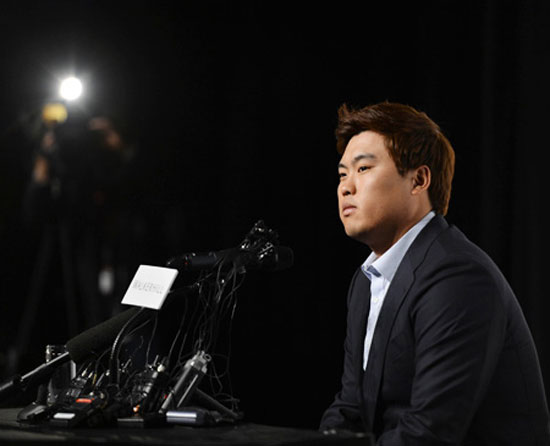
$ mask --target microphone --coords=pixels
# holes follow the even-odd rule
[[[263,249],[255,250],[249,250],[238,247],[219,251],[213,251],[201,253],[187,253],[173,258],[167,262],[167,266],[178,269],[180,271],[193,271],[210,270],[221,264],[233,265],[251,270],[257,270],[278,271],[291,267],[293,263],[293,252],[291,248],[268,244]]]
[[[180,271],[198,271],[211,269],[218,263],[230,258],[231,254],[237,249],[226,249],[226,250],[197,253],[192,252],[190,253],[186,253],[171,259],[167,262],[166,266],[178,269]]]
[[[30,384],[47,380],[55,370],[59,366],[67,362],[71,359],[77,363],[85,359],[91,355],[100,353],[112,343],[123,326],[142,309],[138,307],[133,307],[83,332],[69,340],[66,344],[67,351],[48,362],[42,364],[36,368],[22,376],[16,375],[8,380],[0,384],[0,398],[10,396]]]
[[[85,359],[89,356],[102,353],[113,342],[120,331],[130,319],[136,317],[137,313],[143,310],[141,307],[132,307],[95,326],[88,329],[71,339],[66,343],[66,347],[71,359],[77,363]]]
[[[198,351],[192,358],[187,361],[179,378],[172,390],[168,393],[159,410],[160,413],[164,413],[174,406],[177,408],[186,405],[192,396],[194,391],[206,373],[208,364],[211,360],[211,356],[203,351]]]

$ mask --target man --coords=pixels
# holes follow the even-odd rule
[[[454,169],[454,151],[437,125],[427,116],[408,106],[386,102],[356,110],[340,108],[337,132],[337,147],[340,154],[338,197],[340,216],[347,235],[369,246],[372,252],[353,277],[348,294],[347,330],[342,388],[322,418],[321,430],[371,431],[377,437],[377,445],[550,445],[548,409],[536,350],[520,307],[506,280],[490,258],[444,219],[448,206]]]

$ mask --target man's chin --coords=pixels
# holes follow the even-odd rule
[[[359,229],[348,226],[344,226],[345,232],[347,236],[357,241],[362,243],[366,243],[366,239],[367,239],[365,231],[357,230]]]

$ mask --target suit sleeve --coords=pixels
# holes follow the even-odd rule
[[[360,269],[355,274],[350,285],[348,293],[347,326],[346,336],[344,344],[344,360],[343,373],[341,381],[341,388],[330,407],[325,411],[320,424],[320,430],[336,429],[339,430],[346,430],[358,432],[364,431],[363,423],[360,415],[358,386],[353,349],[357,342],[354,328],[356,324],[354,316],[356,316],[356,304],[358,303],[353,301],[354,289]]]
[[[506,313],[499,295],[504,284],[491,269],[468,259],[468,261],[450,265],[440,265],[438,269],[419,279],[425,284],[409,314],[415,339],[415,368],[409,410],[405,412],[393,429],[386,430],[378,439],[377,445],[459,445],[466,432],[472,417],[483,398],[496,366],[504,340],[506,324]]]

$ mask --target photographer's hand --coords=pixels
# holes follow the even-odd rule
[[[96,117],[89,120],[89,128],[94,131],[98,131],[102,134],[104,143],[107,148],[114,150],[118,150],[124,147],[124,143],[119,132],[116,130],[109,119],[102,117]]]
[[[43,185],[49,182],[50,178],[49,171],[50,169],[49,162],[44,156],[38,155],[35,160],[33,168],[32,177],[34,182]]]

